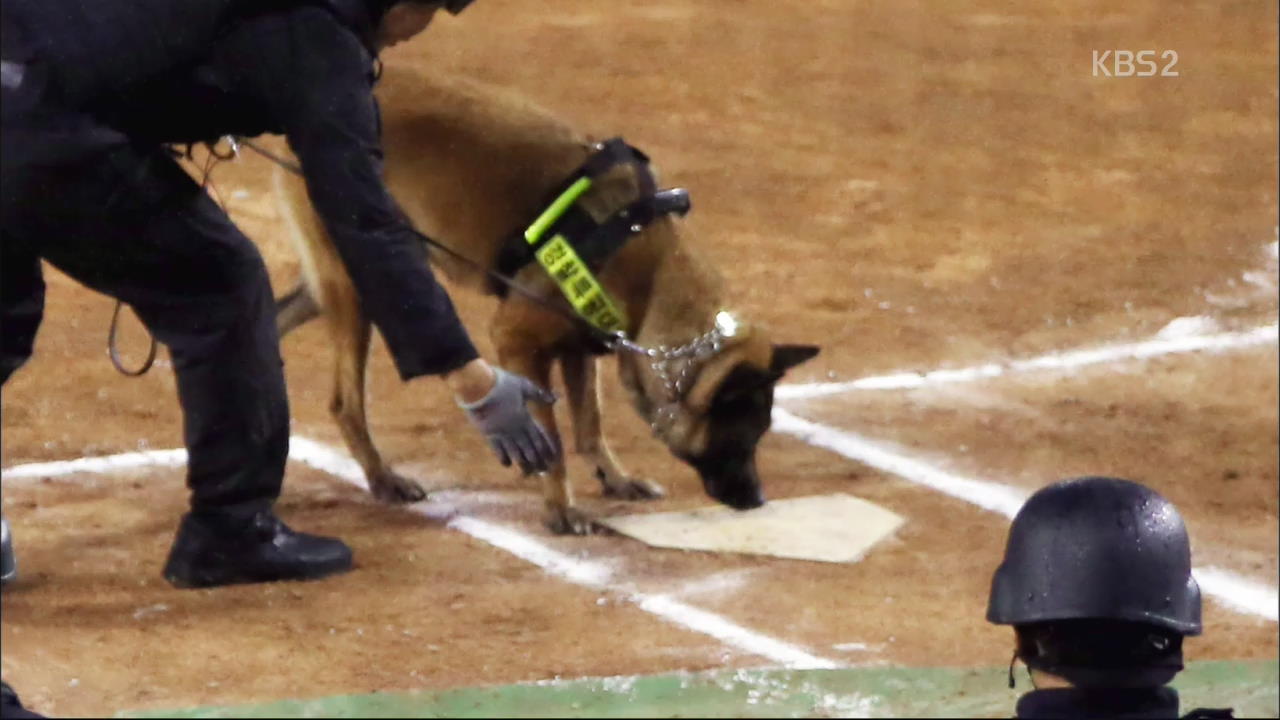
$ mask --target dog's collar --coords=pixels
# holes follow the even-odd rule
[[[722,310],[716,314],[713,328],[682,345],[671,347],[661,345],[656,348],[644,348],[637,345],[634,348],[651,359],[650,366],[663,384],[664,401],[655,407],[649,418],[650,427],[655,435],[662,436],[670,432],[684,408],[684,399],[706,362],[719,355],[732,340],[741,336],[744,329],[743,324],[730,312]]]

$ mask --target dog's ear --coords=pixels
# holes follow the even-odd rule
[[[770,370],[779,375],[796,366],[816,356],[820,352],[820,347],[812,345],[780,345],[774,344],[770,365]]]

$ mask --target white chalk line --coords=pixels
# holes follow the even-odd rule
[[[1171,354],[1207,351],[1219,352],[1276,343],[1280,338],[1280,324],[1272,324],[1241,332],[1173,337],[1155,337],[1146,341],[1070,351],[999,363],[994,362],[965,368],[935,370],[924,373],[908,372],[866,377],[851,381],[833,383],[787,384],[775,388],[776,399],[798,399],[813,398],[859,390],[887,390],[912,389],[939,383],[969,382],[1000,377],[1011,373],[1044,370],[1068,370],[1097,364],[1146,359]]]
[[[872,441],[851,432],[830,427],[801,418],[781,408],[774,408],[772,430],[794,436],[810,444],[836,453],[1012,519],[1030,494],[1026,490],[995,482],[967,478],[941,469],[889,447],[885,444]],[[1276,622],[1280,613],[1280,594],[1276,588],[1217,567],[1194,568],[1193,573],[1203,592],[1238,612],[1255,615]]]
[[[2,469],[0,473],[4,480],[10,480],[51,477],[81,473],[104,473],[148,467],[178,467],[186,464],[187,454],[185,449],[176,449],[132,452],[106,456],[80,458],[76,460],[29,463]]]
[[[873,652],[883,650],[884,644],[871,644],[860,642],[845,642],[831,645],[832,649],[843,652]]]
[[[821,447],[978,506],[984,509],[1012,518],[1030,494],[1017,488],[984,481],[965,478],[946,471],[849,432],[808,421],[780,408],[774,408],[772,430],[795,436],[814,446]]]
[[[644,593],[627,587],[626,583],[616,578],[612,569],[603,563],[571,557],[544,545],[532,537],[516,530],[473,517],[461,516],[450,520],[448,525],[541,567],[549,573],[586,587],[604,592],[617,592],[642,609],[686,629],[712,637],[728,645],[792,668],[803,669],[831,669],[841,666],[837,662],[811,654],[796,646],[744,627],[716,614],[663,594]]]
[[[795,669],[832,669],[843,666],[840,662],[812,654],[799,647],[750,629],[711,612],[666,595],[642,592],[618,577],[612,568],[599,561],[574,557],[549,547],[533,537],[511,527],[460,514],[459,507],[444,500],[441,493],[434,493],[429,501],[405,506],[408,510],[446,523],[449,528],[465,533],[533,564],[555,576],[598,591],[618,594],[638,607],[673,624],[710,637],[737,649]],[[104,473],[148,467],[178,467],[186,462],[186,452],[183,448],[128,453],[67,461],[24,464],[0,470],[2,478],[39,478],[82,473]],[[366,487],[363,473],[355,461],[340,451],[318,442],[296,435],[291,437],[289,458],[359,487]],[[465,496],[461,490],[447,495]]]
[[[1225,605],[1240,612],[1255,614],[1276,623],[1280,614],[1280,595],[1275,587],[1271,587],[1219,567],[1210,566],[1193,569],[1193,575],[1204,592],[1212,596]]]
[[[533,537],[513,528],[474,517],[457,514],[457,507],[443,507],[429,500],[405,508],[436,519],[447,519],[447,526],[476,538],[538,566],[549,573],[574,583],[600,591],[617,592],[642,609],[682,627],[714,638],[728,645],[792,668],[832,669],[841,666],[836,661],[811,654],[798,647],[734,623],[723,617],[665,595],[645,593],[628,587],[609,566],[598,561],[573,557],[549,547]],[[294,436],[291,441],[290,458],[326,472],[357,486],[365,487],[364,475],[354,461],[337,450],[308,439]]]
[[[683,582],[674,592],[670,593],[671,596],[686,599],[692,597],[709,595],[722,596],[731,594],[748,585],[753,577],[759,573],[759,568],[742,568],[709,574],[700,578]]]

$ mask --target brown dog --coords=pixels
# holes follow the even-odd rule
[[[697,257],[678,219],[666,215],[652,222],[611,257],[597,276],[631,320],[627,335],[646,348],[683,346],[695,341],[705,352],[690,360],[661,361],[631,352],[617,352],[620,375],[633,404],[671,451],[697,470],[710,497],[739,509],[764,503],[754,461],[756,443],[769,426],[774,383],[789,368],[817,354],[818,347],[772,345],[763,330],[722,311],[721,275]],[[593,143],[544,110],[495,90],[388,68],[377,89],[382,111],[386,182],[418,229],[485,268],[494,268],[503,239],[530,221],[553,190],[593,153]],[[370,438],[364,408],[364,375],[370,335],[356,292],[310,204],[302,180],[282,169],[276,169],[276,188],[302,260],[304,281],[280,301],[277,314],[281,336],[319,314],[325,317],[336,352],[335,386],[331,409],[375,496],[393,503],[423,499],[421,487],[387,468]],[[602,437],[596,365],[587,333],[575,323],[512,292],[500,305],[490,329],[500,365],[548,388],[553,362],[559,360],[571,410],[576,450],[590,459],[606,496],[630,499],[660,498],[662,487],[628,476]],[[557,533],[588,533],[593,525],[575,506],[563,461],[543,476],[547,526]],[[599,221],[638,198],[639,190],[635,168],[621,165],[596,182],[578,204]],[[516,281],[548,301],[569,307],[546,272],[534,262],[516,274]],[[431,261],[457,282],[488,290],[484,276],[435,250]],[[534,416],[559,439],[552,409],[537,405]]]

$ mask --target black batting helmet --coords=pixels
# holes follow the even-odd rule
[[[994,575],[986,619],[995,624],[1023,625],[1053,621],[1088,619],[1127,621],[1153,625],[1181,635],[1198,635],[1201,631],[1201,594],[1191,572],[1189,540],[1182,518],[1170,502],[1151,489],[1131,481],[1105,477],[1084,477],[1057,482],[1036,492],[1018,512],[1010,528],[1004,560]]]

